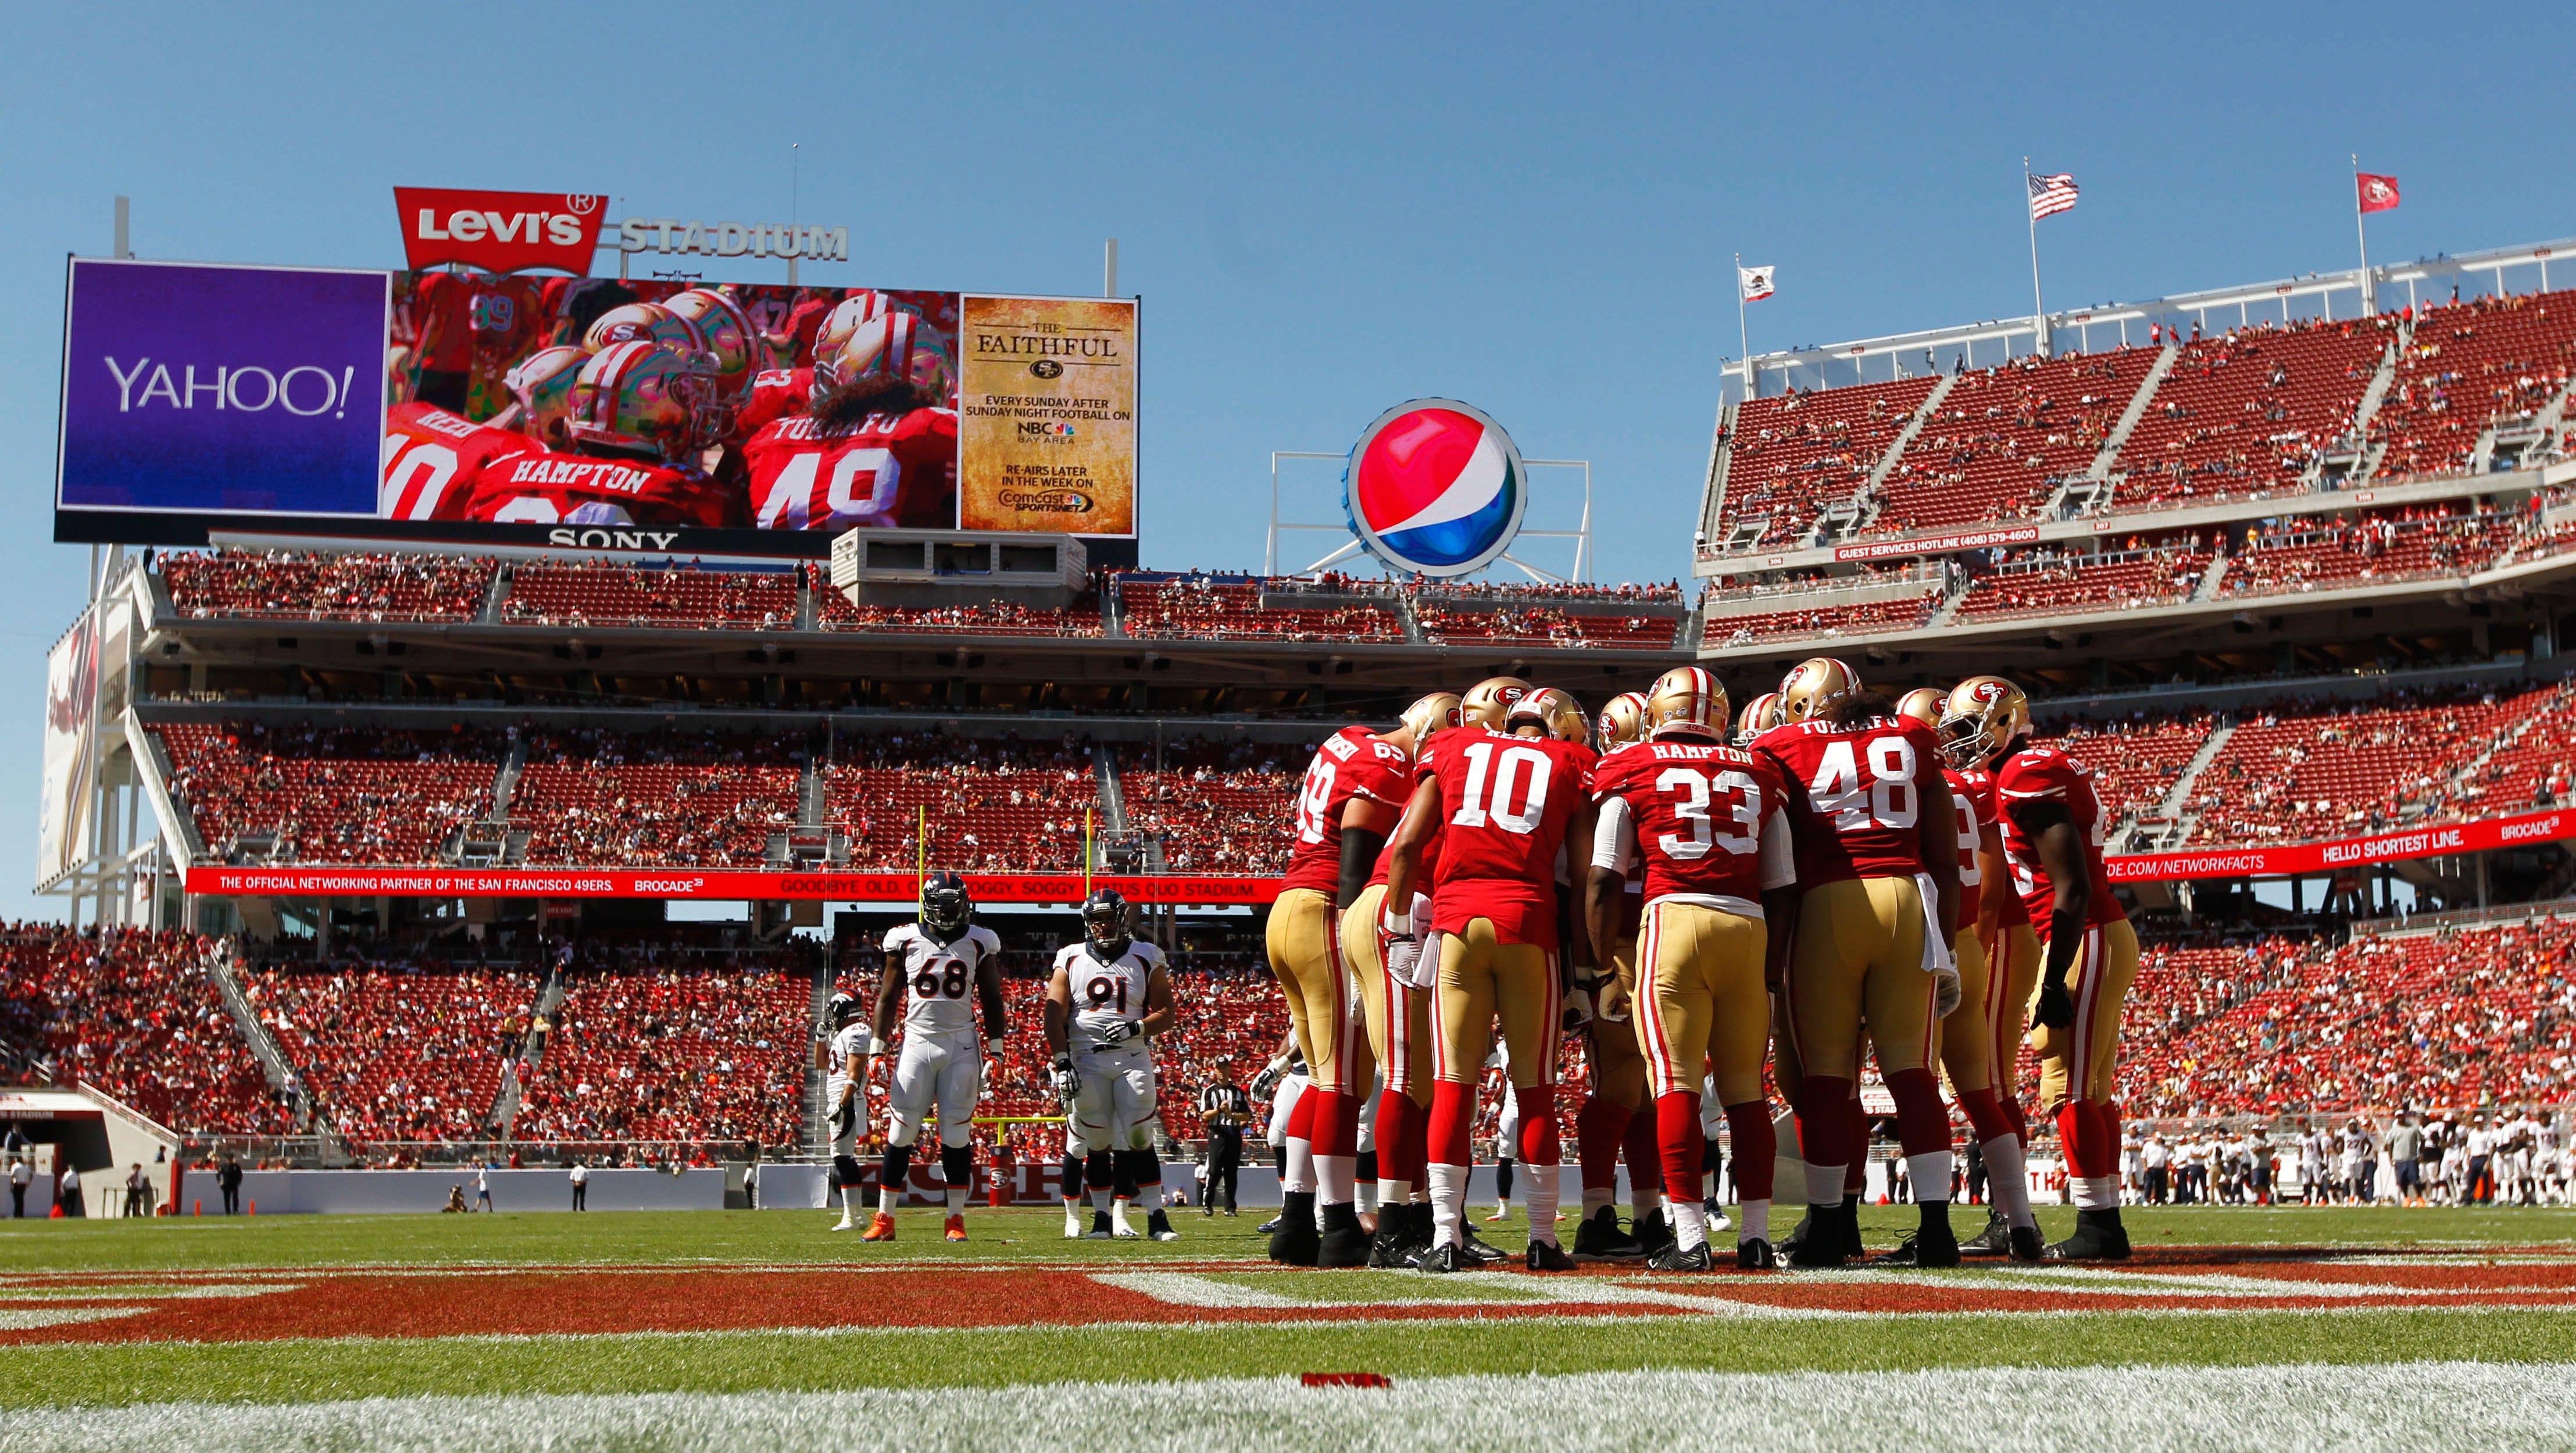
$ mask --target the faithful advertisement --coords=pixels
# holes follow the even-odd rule
[[[963,529],[1131,536],[1136,532],[1137,396],[1136,304],[1129,300],[1021,298],[966,295],[960,312],[962,382],[960,522]]]

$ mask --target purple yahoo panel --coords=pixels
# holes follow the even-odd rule
[[[74,259],[71,269],[58,478],[58,508],[207,513],[373,515],[383,423],[389,281],[386,273],[152,263]]]

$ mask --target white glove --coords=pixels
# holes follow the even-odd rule
[[[1960,975],[1954,964],[1935,970],[1936,990],[1936,1018],[1945,1019],[1961,1005],[1963,998],[1963,989]]]
[[[1070,1055],[1061,1053],[1055,1056],[1050,1074],[1050,1079],[1062,1105],[1069,1112],[1079,1094],[1080,1082],[1079,1076],[1072,1066]]]
[[[1285,1073],[1285,1066],[1277,1061],[1271,1061],[1254,1078],[1249,1088],[1251,1096],[1256,1098],[1265,1097],[1279,1084]]]
[[[1120,1021],[1107,1026],[1097,1043],[1099,1048],[1111,1048],[1142,1035],[1141,1021]]]
[[[1421,942],[1412,938],[1389,938],[1382,949],[1385,971],[1389,977],[1411,988],[1424,987],[1416,981],[1423,955]]]

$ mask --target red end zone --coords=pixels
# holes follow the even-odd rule
[[[946,1330],[1154,1324],[1347,1323],[1595,1317],[1828,1317],[1902,1314],[2011,1315],[2113,1312],[2199,1313],[2496,1307],[2576,1311],[2576,1263],[2561,1253],[2300,1257],[2164,1252],[2113,1269],[2024,1265],[1946,1274],[1891,1272],[1660,1277],[1619,1270],[1546,1277],[1501,1271],[1451,1280],[1406,1273],[1286,1273],[1237,1262],[1139,1262],[1126,1269],[1019,1263],[914,1263],[838,1268],[512,1268],[483,1271],[288,1270],[196,1275],[76,1274],[28,1277],[0,1292],[0,1343],[23,1344],[817,1330]]]

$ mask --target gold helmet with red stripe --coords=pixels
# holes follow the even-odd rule
[[[1509,707],[1506,715],[1507,731],[1525,724],[1536,724],[1548,736],[1560,741],[1589,745],[1590,739],[1590,721],[1587,714],[1572,695],[1553,686],[1530,691]]]
[[[952,371],[946,350],[937,333],[916,314],[899,310],[886,313],[855,328],[827,355],[819,343],[812,371],[812,399],[819,405],[828,394],[840,389],[910,391],[919,403],[936,405],[947,401]]]
[[[1462,710],[1468,722],[1501,731],[1510,707],[1533,689],[1530,683],[1517,677],[1504,676],[1487,679],[1470,688],[1461,699]]]
[[[1997,676],[1976,676],[1962,682],[1948,694],[1935,729],[1945,758],[1952,766],[1963,769],[1984,765],[2032,729],[2027,695],[2012,682]]]
[[[752,321],[735,298],[715,288],[691,288],[671,296],[661,306],[697,327],[707,350],[715,357],[720,385],[727,398],[746,392],[765,355]]]
[[[1801,663],[1783,678],[1779,691],[1783,721],[1800,722],[1824,716],[1838,702],[1861,689],[1860,677],[1847,663],[1831,657],[1815,657]]]
[[[1659,736],[1670,729],[1717,738],[1722,734],[1729,712],[1728,694],[1712,673],[1701,667],[1685,666],[1666,672],[1648,689],[1646,715],[1648,734]]]
[[[1460,698],[1456,693],[1434,692],[1422,696],[1406,708],[1401,716],[1401,724],[1409,739],[1412,752],[1419,758],[1433,734],[1460,725],[1466,720]]]
[[[1606,703],[1596,718],[1596,731],[1600,747],[1605,753],[1643,738],[1646,733],[1645,713],[1647,701],[1644,693],[1632,691],[1619,694]]]
[[[702,350],[685,351],[637,338],[615,343],[587,358],[573,387],[566,429],[573,442],[673,462],[683,461],[725,435],[732,413],[720,398],[713,357]]]
[[[1898,716],[1912,719],[1936,730],[1945,707],[1947,694],[1938,688],[1922,687],[1907,692],[1898,701],[1896,711]]]
[[[705,350],[706,341],[696,322],[659,303],[636,302],[620,305],[601,314],[585,332],[580,346],[593,353],[603,351],[616,343],[642,340],[693,353]]]
[[[506,371],[503,384],[515,401],[517,412],[511,423],[520,432],[545,443],[551,449],[567,448],[575,387],[590,355],[578,346],[555,345],[538,350]]]
[[[1780,693],[1772,692],[1757,696],[1744,707],[1735,724],[1735,740],[1738,745],[1746,744],[1762,734],[1783,723]]]

